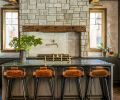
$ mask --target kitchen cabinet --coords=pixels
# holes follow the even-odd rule
[[[114,68],[113,69],[113,77],[114,83],[116,83],[120,82],[120,59],[115,57],[104,57],[102,58],[98,58],[100,59],[111,63],[115,64]]]

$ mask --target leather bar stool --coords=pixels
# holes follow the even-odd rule
[[[91,92],[92,94],[92,86],[94,85],[94,88],[96,91],[95,87],[94,83],[95,85],[96,84],[94,80],[94,79],[98,78],[99,80],[102,92],[102,100],[111,100],[110,97],[110,91],[108,85],[108,83],[107,79],[109,78],[110,74],[110,69],[108,68],[104,68],[101,66],[97,66],[92,68],[91,69],[88,76],[86,80],[86,85],[85,96],[85,100],[89,100],[91,99],[87,96],[90,95],[88,96],[92,96]],[[88,89],[88,87],[90,92],[88,95]],[[98,90],[98,87],[97,88]]]
[[[55,86],[53,85],[55,85],[55,81],[54,76],[55,76],[55,72],[53,68],[43,67],[41,67],[39,68],[34,71],[33,70],[34,84],[34,100],[37,100],[38,96],[37,97],[38,93],[38,85],[39,85],[41,80],[43,79],[47,79],[49,84],[50,92],[51,90],[52,100],[54,100],[54,90]]]
[[[74,67],[70,67],[68,68],[63,71],[62,78],[62,82],[61,95],[61,100],[64,100],[65,95],[64,97],[65,85],[66,79],[70,78],[68,79],[72,78],[75,78],[75,80],[77,88],[78,95],[80,99],[81,100],[82,100],[82,97],[80,85],[80,78],[84,76],[84,70],[80,67],[81,68]]]
[[[9,98],[12,98],[12,94],[11,96],[13,86],[16,79],[17,81],[18,79],[22,81],[22,83],[23,92],[24,98],[23,96],[24,100],[27,100],[26,93],[27,95],[27,91],[26,78],[26,73],[24,69],[16,67],[11,67],[7,69],[3,72],[4,77],[7,79],[6,95],[5,100],[9,100]],[[19,94],[19,91],[18,92]]]

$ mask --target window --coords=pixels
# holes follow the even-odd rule
[[[98,47],[100,46],[101,42],[105,48],[106,41],[106,37],[105,39],[106,35],[106,17],[105,19],[106,13],[106,9],[102,8],[94,8],[92,9],[91,7],[90,12],[90,31],[89,36],[90,34],[89,46],[91,51],[98,51],[99,50]]]
[[[16,9],[2,9],[2,40],[1,38],[2,42],[1,41],[2,45],[2,51],[9,51],[13,50],[13,48],[9,46],[10,41],[14,38],[12,37],[18,37],[18,10]]]

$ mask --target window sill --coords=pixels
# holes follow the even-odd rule
[[[93,48],[89,48],[88,51],[89,52],[103,52],[99,49]]]

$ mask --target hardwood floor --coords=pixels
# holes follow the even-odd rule
[[[113,100],[120,100],[120,85],[114,85],[114,89]],[[0,94],[1,96],[1,92],[0,90]]]
[[[114,85],[114,89],[113,100],[120,100],[120,84],[118,85]]]

